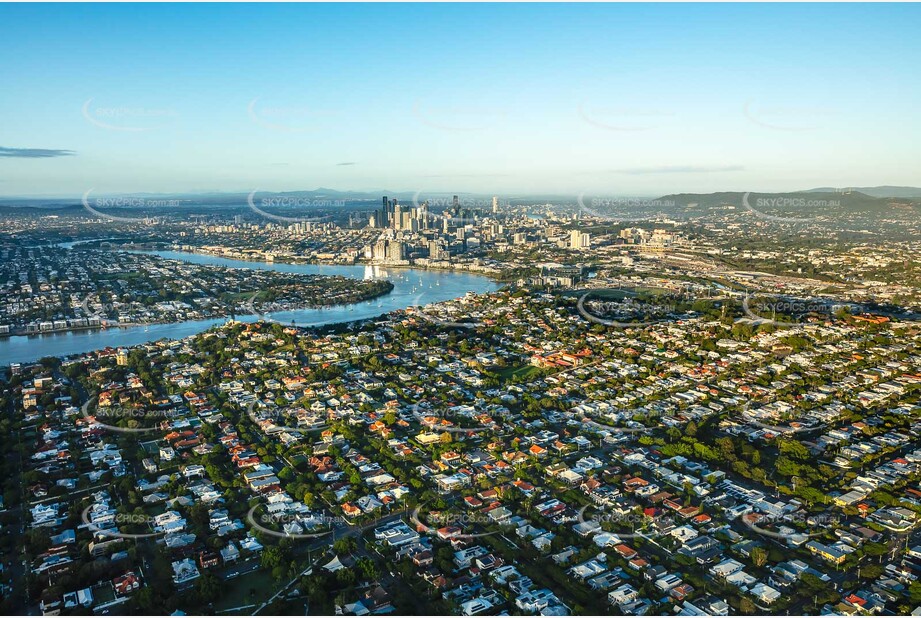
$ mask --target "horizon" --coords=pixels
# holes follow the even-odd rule
[[[81,200],[91,194],[96,198],[133,197],[215,198],[228,197],[245,197],[254,193],[271,195],[294,194],[321,194],[326,190],[357,201],[372,200],[376,201],[381,196],[395,197],[416,193],[409,190],[376,189],[362,190],[337,189],[330,187],[318,187],[314,189],[295,189],[283,191],[276,191],[265,189],[254,191],[167,192],[126,192],[104,193],[90,190],[82,195],[0,195],[0,201]],[[903,189],[921,193],[921,187],[904,185],[859,186],[830,187],[818,186],[812,188],[774,191],[725,189],[705,192],[689,191],[678,191],[671,193],[649,194],[644,195],[608,192],[593,192],[593,194],[625,198],[660,198],[675,195],[709,195],[721,193],[781,194],[862,192],[860,190]],[[494,195],[501,199],[565,199],[576,200],[578,195],[515,191],[507,195]],[[482,197],[493,197],[494,193],[458,190],[434,190],[421,193],[419,197],[430,196],[447,196],[452,195]]]
[[[54,6],[4,5],[0,10],[18,59],[0,69],[9,93],[0,103],[7,127],[0,141],[0,197],[7,199],[74,199],[91,190],[100,195],[238,193],[311,191],[302,187],[348,187],[341,192],[458,193],[481,195],[577,195],[583,192],[652,197],[680,193],[808,191],[809,187],[920,186],[916,168],[921,120],[913,112],[921,91],[914,74],[921,50],[912,28],[921,10],[917,5],[521,5],[308,5]],[[78,37],[64,56],[56,44],[74,38],[88,22],[106,33]]]

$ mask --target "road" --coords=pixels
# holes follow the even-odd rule
[[[406,515],[405,509],[361,526],[338,524],[334,526],[332,539],[325,536],[313,542],[307,549],[308,553],[320,549],[324,549],[323,553],[317,558],[311,561],[308,567],[293,578],[271,597],[256,608],[251,615],[255,616],[278,598],[284,594],[303,576],[309,574],[313,568],[325,562],[332,560],[331,551],[333,539],[341,539],[359,536],[369,529],[378,527],[397,520]],[[376,560],[375,556],[368,551],[364,542],[358,542],[359,554],[363,557],[367,557]],[[382,569],[381,573],[386,573],[386,569]]]

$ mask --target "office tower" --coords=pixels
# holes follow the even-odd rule
[[[498,213],[498,197],[493,195],[492,200],[492,212],[494,213]]]
[[[459,197],[456,195],[454,195],[453,198],[452,206],[455,210],[459,208]]]
[[[428,206],[427,202],[422,202],[422,203],[417,210],[418,229],[423,230],[428,230]]]
[[[387,196],[383,196],[381,209],[375,213],[375,228],[382,228],[387,227],[388,223],[389,200]]]

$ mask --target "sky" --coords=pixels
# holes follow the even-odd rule
[[[560,194],[662,195],[675,192],[786,191],[824,186],[921,185],[921,99],[920,5],[846,4],[479,4],[67,5],[3,4],[0,13],[4,43],[0,58],[0,196],[79,196],[84,194],[284,191],[310,189],[467,192],[505,195]]]

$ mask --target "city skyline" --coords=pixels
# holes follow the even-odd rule
[[[0,9],[16,59],[0,69],[8,94],[0,100],[0,113],[8,120],[0,137],[0,197],[79,196],[92,189],[95,194],[289,191],[328,187],[344,191],[443,192],[577,195],[585,191],[650,196],[681,192],[806,190],[818,186],[921,185],[912,163],[918,157],[916,105],[921,89],[913,78],[921,49],[912,34],[919,8],[905,5],[655,6],[606,5],[342,6],[94,6],[36,7],[7,5]]]

